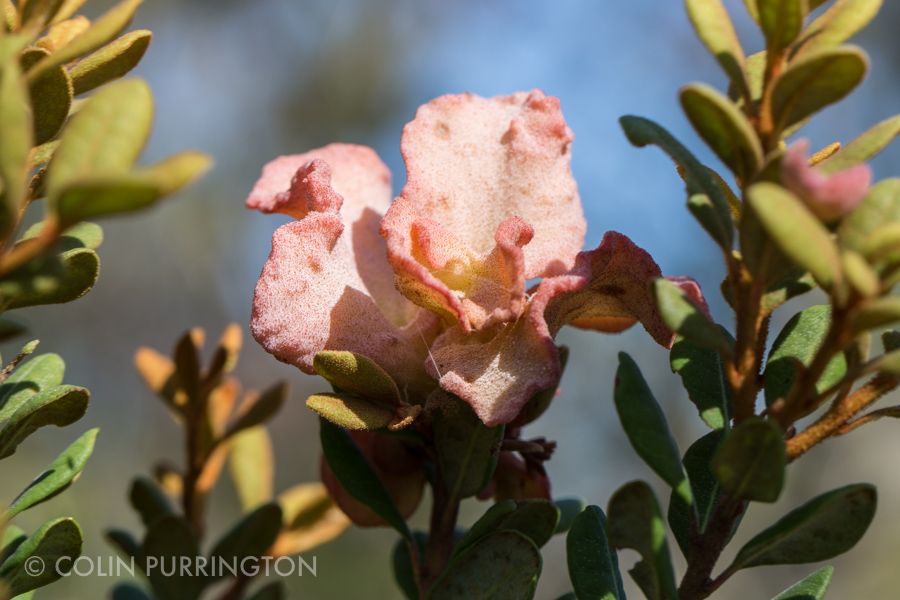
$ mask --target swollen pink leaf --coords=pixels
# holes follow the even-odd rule
[[[809,147],[809,140],[803,139],[798,141],[787,150],[782,160],[782,179],[785,187],[797,195],[818,218],[827,222],[838,220],[853,211],[865,197],[871,184],[872,173],[868,165],[861,164],[828,175],[816,167],[809,165],[807,158]]]

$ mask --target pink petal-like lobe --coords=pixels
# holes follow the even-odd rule
[[[638,322],[663,346],[670,347],[674,334],[667,328],[657,310],[652,285],[662,274],[650,255],[622,234],[610,231],[596,250],[580,253],[570,273],[541,281],[534,293],[524,314],[514,323],[505,324],[487,332],[467,334],[459,328],[451,329],[440,335],[432,346],[427,368],[432,376],[438,378],[442,388],[466,400],[485,424],[492,425],[511,422],[534,394],[557,384],[561,373],[558,351],[553,340],[560,328],[566,325],[612,333],[623,331]],[[702,307],[706,307],[696,283],[688,279],[674,279]]]
[[[570,172],[570,146],[573,136],[566,125],[557,100],[536,92],[486,99],[471,94],[443,96],[419,108],[415,119],[404,128],[402,150],[408,173],[407,184],[386,215],[381,229],[388,242],[388,257],[397,275],[398,288],[416,303],[460,323],[465,331],[487,327],[498,321],[515,319],[522,311],[518,290],[502,302],[493,286],[561,273],[569,269],[582,245],[586,227],[575,182]]]
[[[868,165],[862,164],[831,174],[827,174],[808,163],[809,140],[800,139],[786,151],[782,160],[782,179],[784,186],[798,196],[817,217],[826,222],[836,221],[853,211],[867,195],[872,179],[872,172]]]
[[[421,387],[427,379],[421,366],[427,351],[427,342],[434,338],[434,318],[407,301],[393,288],[393,276],[385,259],[385,244],[379,233],[380,210],[390,202],[390,186],[383,176],[388,172],[370,149],[345,145],[333,145],[301,155],[303,161],[281,159],[271,162],[247,203],[258,205],[266,198],[260,190],[274,190],[274,179],[287,180],[282,170],[288,161],[297,168],[287,191],[276,202],[282,209],[296,211],[301,195],[305,206],[299,220],[281,226],[273,236],[271,253],[262,271],[254,295],[251,329],[256,340],[277,358],[312,374],[314,354],[323,350],[349,350],[372,358],[402,385]]]

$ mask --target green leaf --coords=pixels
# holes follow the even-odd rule
[[[762,502],[773,502],[777,500],[783,488],[786,464],[784,436],[779,427],[770,421],[755,417],[742,422],[727,435],[713,459],[712,470],[724,490],[733,496],[743,499]]]
[[[59,355],[51,353],[36,356],[19,366],[0,386],[0,421],[6,420],[30,398],[39,392],[58,386],[62,383],[65,371],[65,363]]]
[[[620,119],[620,123],[630,143],[637,147],[644,147],[651,144],[657,146],[669,155],[683,173],[686,183],[689,197],[701,194],[707,197],[712,206],[712,210],[703,211],[704,218],[699,220],[704,228],[723,249],[730,253],[734,234],[731,210],[722,188],[706,167],[665,129],[650,120],[633,116],[625,116]]]
[[[53,139],[67,120],[72,104],[73,93],[71,80],[68,72],[60,66],[46,71],[38,78],[30,79],[29,91],[33,116],[34,138],[34,145],[41,145]],[[31,47],[24,52],[22,58],[22,66],[26,70],[50,54],[47,50],[37,47]]]
[[[405,521],[397,509],[381,481],[354,441],[350,437],[347,432],[324,419],[320,419],[320,439],[325,460],[340,484],[351,496],[371,509],[407,539],[411,539],[411,533]]]
[[[179,565],[186,561],[192,564],[200,554],[197,540],[190,526],[182,516],[172,515],[157,520],[149,527],[142,544],[140,556],[143,560],[143,569],[153,589],[155,597],[162,599],[193,599],[199,597],[201,591],[208,581],[206,577],[194,576],[186,570],[178,568],[173,569],[171,565]]]
[[[889,222],[876,228],[863,243],[863,257],[871,264],[884,263],[891,267],[900,263],[900,222]],[[845,252],[855,252],[850,249]]]
[[[438,463],[441,475],[452,497],[460,499],[476,495],[486,486],[495,469],[504,430],[504,426],[486,427],[467,404],[456,398],[448,396],[434,416],[434,432]]]
[[[27,398],[16,410],[0,423],[0,459],[14,454],[19,444],[38,429],[50,425],[62,427],[72,424],[84,416],[89,400],[89,393],[87,389],[68,385],[62,385],[41,391]]]
[[[838,231],[838,238],[842,246],[856,251],[865,254],[872,234],[880,227],[892,223],[900,222],[900,178],[894,178],[881,181],[872,186],[868,194],[861,204],[846,218],[842,222]]]
[[[697,345],[683,337],[679,336],[673,345],[670,354],[670,365],[673,372],[679,374],[690,399],[697,408],[702,420],[713,429],[721,429],[726,427],[730,417],[731,390],[726,380],[725,366],[719,353]]]
[[[823,342],[831,323],[831,305],[814,305],[799,312],[791,318],[776,338],[769,355],[764,376],[764,385],[766,402],[769,406],[779,398],[785,398],[793,386],[798,370],[809,366]],[[846,356],[840,352],[830,361],[815,387],[820,394],[842,379],[847,370]]]
[[[273,497],[274,459],[271,439],[266,428],[261,425],[240,432],[231,439],[231,447],[229,453],[229,470],[243,508],[249,510],[269,501]]]
[[[190,152],[177,155],[147,169],[142,169],[130,174],[89,176],[78,179],[60,189],[54,197],[57,214],[64,223],[71,223],[84,219],[138,211],[154,205],[163,197],[178,191],[208,169],[211,163],[209,158],[199,153]]]
[[[8,274],[0,282],[0,302],[9,310],[31,306],[71,302],[85,295],[94,285],[99,275],[99,257],[93,250],[85,248],[76,248],[54,256],[37,258]]]
[[[763,162],[763,153],[761,145],[753,127],[738,107],[727,98],[709,86],[701,84],[693,84],[682,89],[680,96],[682,107],[694,128],[725,165],[729,167],[741,181],[750,181],[759,170]]]
[[[806,0],[757,0],[759,22],[767,41],[767,48],[771,51],[779,51],[791,45],[798,37],[803,27],[808,8]]]
[[[840,278],[840,259],[837,247],[828,231],[796,197],[785,189],[775,184],[765,182],[752,185],[747,193],[751,207],[765,230],[781,251],[797,264],[808,271],[824,289],[830,289]]]
[[[833,575],[833,567],[826,566],[813,573],[776,596],[773,600],[823,600]]]
[[[699,346],[709,348],[725,354],[731,354],[731,342],[729,338],[684,292],[677,284],[664,278],[659,278],[654,283],[654,288],[657,304],[662,318],[666,325],[675,332]]]
[[[65,251],[80,248],[86,248],[95,250],[102,244],[103,238],[103,233],[102,229],[99,225],[88,222],[83,222],[75,225],[64,231],[59,242],[61,249]],[[21,241],[38,237],[46,224],[46,221],[41,221],[28,228],[22,236]]]
[[[245,430],[266,423],[276,415],[286,401],[288,390],[287,383],[279,382],[267,389],[245,409],[241,410],[234,421],[228,428],[224,436],[226,438]]]
[[[608,507],[607,536],[610,543],[616,549],[630,548],[638,552],[642,559],[629,572],[649,600],[677,600],[677,595],[672,564],[666,537],[666,531],[658,503],[652,491],[647,484],[641,481],[634,481],[620,488],[611,498]]]
[[[322,417],[342,428],[353,430],[375,430],[387,427],[395,419],[394,412],[368,400],[345,394],[329,393],[311,395],[306,402],[307,407]]]
[[[428,596],[429,600],[526,600],[533,597],[542,566],[540,552],[527,537],[514,531],[500,531],[486,536],[455,558],[441,577],[435,583]]]
[[[99,175],[110,178],[127,173],[136,160],[149,136],[153,110],[152,95],[146,83],[138,79],[130,79],[109,84],[90,98],[67,125],[49,168],[47,188],[54,205],[58,202],[57,196],[69,185],[81,178]]]
[[[19,216],[19,210],[25,203],[27,191],[27,170],[29,153],[33,145],[32,120],[27,91],[16,60],[12,59],[0,64],[0,124],[0,136],[4,142],[0,146],[0,181],[4,184],[0,188],[0,211],[0,234],[5,235],[15,224]]]
[[[567,560],[569,574],[576,597],[582,600],[626,600],[616,552],[610,548],[606,531],[606,518],[602,510],[596,506],[589,506],[576,517],[566,539]]]
[[[401,398],[400,392],[395,382],[385,370],[366,356],[346,351],[323,351],[317,353],[314,359],[314,368],[317,374],[323,377],[339,390],[350,393],[391,406],[399,402]]]
[[[885,149],[900,133],[900,114],[878,123],[818,165],[819,169],[826,173],[834,173],[868,161]]]
[[[506,500],[493,505],[470,529],[456,547],[454,551],[455,556],[487,535],[496,531],[508,530],[518,532],[532,541],[536,547],[541,548],[547,543],[556,531],[560,518],[560,509],[545,500]]]
[[[167,158],[150,167],[137,170],[135,174],[138,178],[148,181],[157,187],[161,196],[167,196],[173,194],[194,181],[212,167],[212,159],[206,154],[195,151],[184,151]]]
[[[799,564],[827,560],[848,551],[861,539],[874,517],[877,500],[876,488],[867,484],[856,484],[840,488],[819,496],[789,513],[773,525],[750,540],[739,552],[729,571],[756,566],[784,564]]]
[[[575,519],[585,508],[585,504],[583,500],[579,498],[561,498],[563,499],[554,500],[554,504],[560,512],[559,522],[554,533],[557,534],[565,533],[569,531]]]
[[[27,28],[38,31],[42,29],[51,21],[63,0],[20,0],[19,22]]]
[[[843,272],[850,288],[856,292],[861,298],[869,298],[874,297],[880,294],[882,286],[879,275],[876,271],[861,254],[851,250],[844,250],[841,255]]]
[[[802,40],[798,43],[799,52],[803,53],[838,45],[848,40],[861,30],[875,17],[882,5],[882,0],[836,0],[833,6],[812,22],[802,35]],[[811,10],[823,2],[815,0],[810,6]]]
[[[51,24],[56,24],[71,17],[85,4],[86,0],[62,0],[58,9],[56,12]]]
[[[277,538],[282,526],[282,512],[280,506],[274,502],[261,506],[245,516],[220,539],[214,544],[210,557],[213,562],[239,563],[247,558],[263,557]]]
[[[176,511],[170,499],[154,480],[142,476],[135,478],[132,482],[129,493],[129,501],[140,517],[146,528],[151,528],[155,522],[167,517],[176,515]]]
[[[861,332],[882,327],[888,326],[900,321],[900,296],[888,296],[886,297],[873,299],[865,303],[855,314],[852,321],[854,331]]]
[[[0,564],[0,577],[8,587],[9,593],[14,596],[45,586],[59,579],[71,569],[73,562],[81,553],[83,538],[78,524],[72,518],[60,518],[45,523],[32,535],[18,546],[14,552]],[[37,574],[36,564],[44,566]],[[41,562],[36,561],[31,557],[37,557]]]
[[[160,199],[161,193],[157,186],[150,182],[127,174],[114,177],[94,177],[84,178],[62,188],[54,197],[54,208],[62,223],[73,223],[80,220],[137,211],[153,205]]]
[[[849,46],[827,48],[809,53],[791,63],[774,85],[771,103],[773,118],[778,131],[782,131],[847,96],[863,79],[868,68],[868,58],[862,50]]]
[[[688,16],[698,36],[726,73],[731,81],[741,89],[746,89],[745,66],[746,61],[745,56],[729,15],[721,0],[685,0]]]
[[[30,80],[35,80],[51,69],[64,65],[97,49],[111,41],[123,31],[129,24],[136,10],[143,0],[124,0],[94,21],[90,28],[74,38],[67,44],[39,62],[31,69],[28,75]]]
[[[140,30],[126,34],[79,61],[70,71],[75,96],[94,89],[109,82],[122,77],[132,70],[140,61],[148,48],[152,38],[152,32],[145,30]]]
[[[93,451],[98,429],[92,429],[85,433],[58,456],[43,473],[34,480],[11,504],[7,510],[6,515],[8,519],[25,510],[50,499],[68,488],[81,473]]]
[[[682,495],[686,502],[691,503],[690,487],[683,470],[679,451],[667,424],[665,416],[642,375],[638,366],[628,354],[619,353],[619,364],[615,378],[614,401],[622,426],[632,445],[640,457],[668,484]]]
[[[683,555],[690,556],[690,532],[693,530],[699,533],[705,532],[716,505],[722,495],[718,481],[712,473],[711,463],[725,433],[720,429],[709,433],[695,441],[687,450],[683,459],[684,467],[691,485],[693,506],[676,493],[671,493],[667,516],[669,525]]]

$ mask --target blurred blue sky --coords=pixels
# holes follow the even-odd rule
[[[93,389],[93,405],[84,423],[103,427],[97,454],[77,487],[34,518],[70,511],[79,515],[89,535],[88,554],[109,554],[98,533],[111,524],[138,528],[124,501],[129,478],[162,457],[179,458],[175,430],[164,411],[142,388],[131,368],[131,356],[140,343],[167,349],[184,328],[202,324],[213,337],[229,321],[247,322],[254,283],[268,252],[271,233],[283,220],[244,211],[243,201],[264,163],[279,154],[300,152],[335,140],[371,144],[393,170],[395,192],[405,180],[399,152],[400,130],[418,105],[438,95],[464,91],[493,96],[536,87],[558,97],[574,133],[573,166],[589,223],[588,245],[596,246],[605,230],[621,230],[652,253],[667,274],[691,274],[701,281],[719,317],[728,322],[717,292],[722,275],[715,249],[685,210],[682,185],[668,159],[655,149],[638,150],[627,144],[616,119],[625,113],[657,119],[711,164],[716,163],[690,129],[677,104],[678,87],[695,79],[723,87],[724,77],[693,35],[680,2],[669,0],[444,1],[384,0],[152,0],[140,11],[134,27],[153,29],[155,38],[138,74],[149,80],[157,98],[157,127],[145,157],[149,161],[188,147],[213,154],[218,167],[182,197],[148,214],[107,222],[101,280],[93,294],[66,308],[37,309],[26,315],[46,351],[61,352],[70,365],[68,379]],[[674,386],[665,354],[637,330],[614,338],[570,332],[562,338],[576,349],[561,395],[538,432],[560,441],[560,451],[549,469],[559,495],[581,495],[601,505],[628,478],[654,478],[637,460],[617,426],[610,396],[616,352],[623,349],[638,357],[685,447],[699,429],[691,406]],[[896,551],[899,529],[889,514],[900,498],[900,481],[862,460],[863,450],[900,448],[887,425],[819,449],[793,478],[780,510],[830,486],[866,478],[879,479],[886,506],[858,554],[839,561],[834,597],[887,597],[895,593],[898,573],[866,559],[880,549]],[[890,1],[882,21],[858,39],[872,57],[874,73],[848,103],[831,109],[807,133],[817,145],[850,138],[900,108],[898,5]],[[279,377],[292,381],[292,402],[274,426],[281,487],[316,476],[316,422],[302,407],[303,398],[322,384],[270,359],[249,340],[239,373],[250,386],[262,387]],[[293,582],[296,598],[395,597],[386,570],[387,533],[355,532],[319,552],[320,578]],[[760,570],[723,589],[721,598],[765,598],[811,568]],[[73,434],[62,431],[31,444],[16,460],[23,477],[48,461]],[[558,541],[552,544],[539,597],[552,599],[567,590],[563,551]],[[111,581],[70,579],[47,594],[55,599],[98,597]],[[739,0],[727,2],[749,51],[761,45]],[[898,172],[900,149],[896,145],[874,163],[879,177]],[[224,488],[214,516],[219,520],[235,518],[233,496]],[[776,513],[764,509],[744,527],[752,533]]]

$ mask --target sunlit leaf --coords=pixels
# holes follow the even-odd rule
[[[37,477],[32,483],[15,498],[7,510],[7,516],[11,517],[38,504],[48,500],[68,488],[81,473],[93,451],[98,429],[92,429],[81,436],[57,457],[42,474]]]
[[[805,54],[802,58],[792,62],[776,82],[772,91],[771,107],[776,129],[782,131],[845,97],[856,88],[863,79],[868,69],[868,58],[862,50],[850,46],[832,47]]]
[[[69,71],[75,96],[82,94],[123,76],[133,69],[139,62],[148,48],[152,38],[152,32],[144,30],[139,30],[127,34],[110,43],[82,59]]]
[[[690,121],[698,133],[722,161],[726,165],[743,181],[749,181],[761,167],[763,160],[763,150],[751,124],[737,106],[726,97],[711,87],[700,84],[694,84],[683,88],[680,96],[682,106]]]
[[[823,288],[830,289],[840,278],[840,260],[837,248],[830,234],[812,213],[792,194],[778,185],[769,183],[759,183],[750,187],[747,193],[750,204],[763,227],[782,252],[810,273]]]

